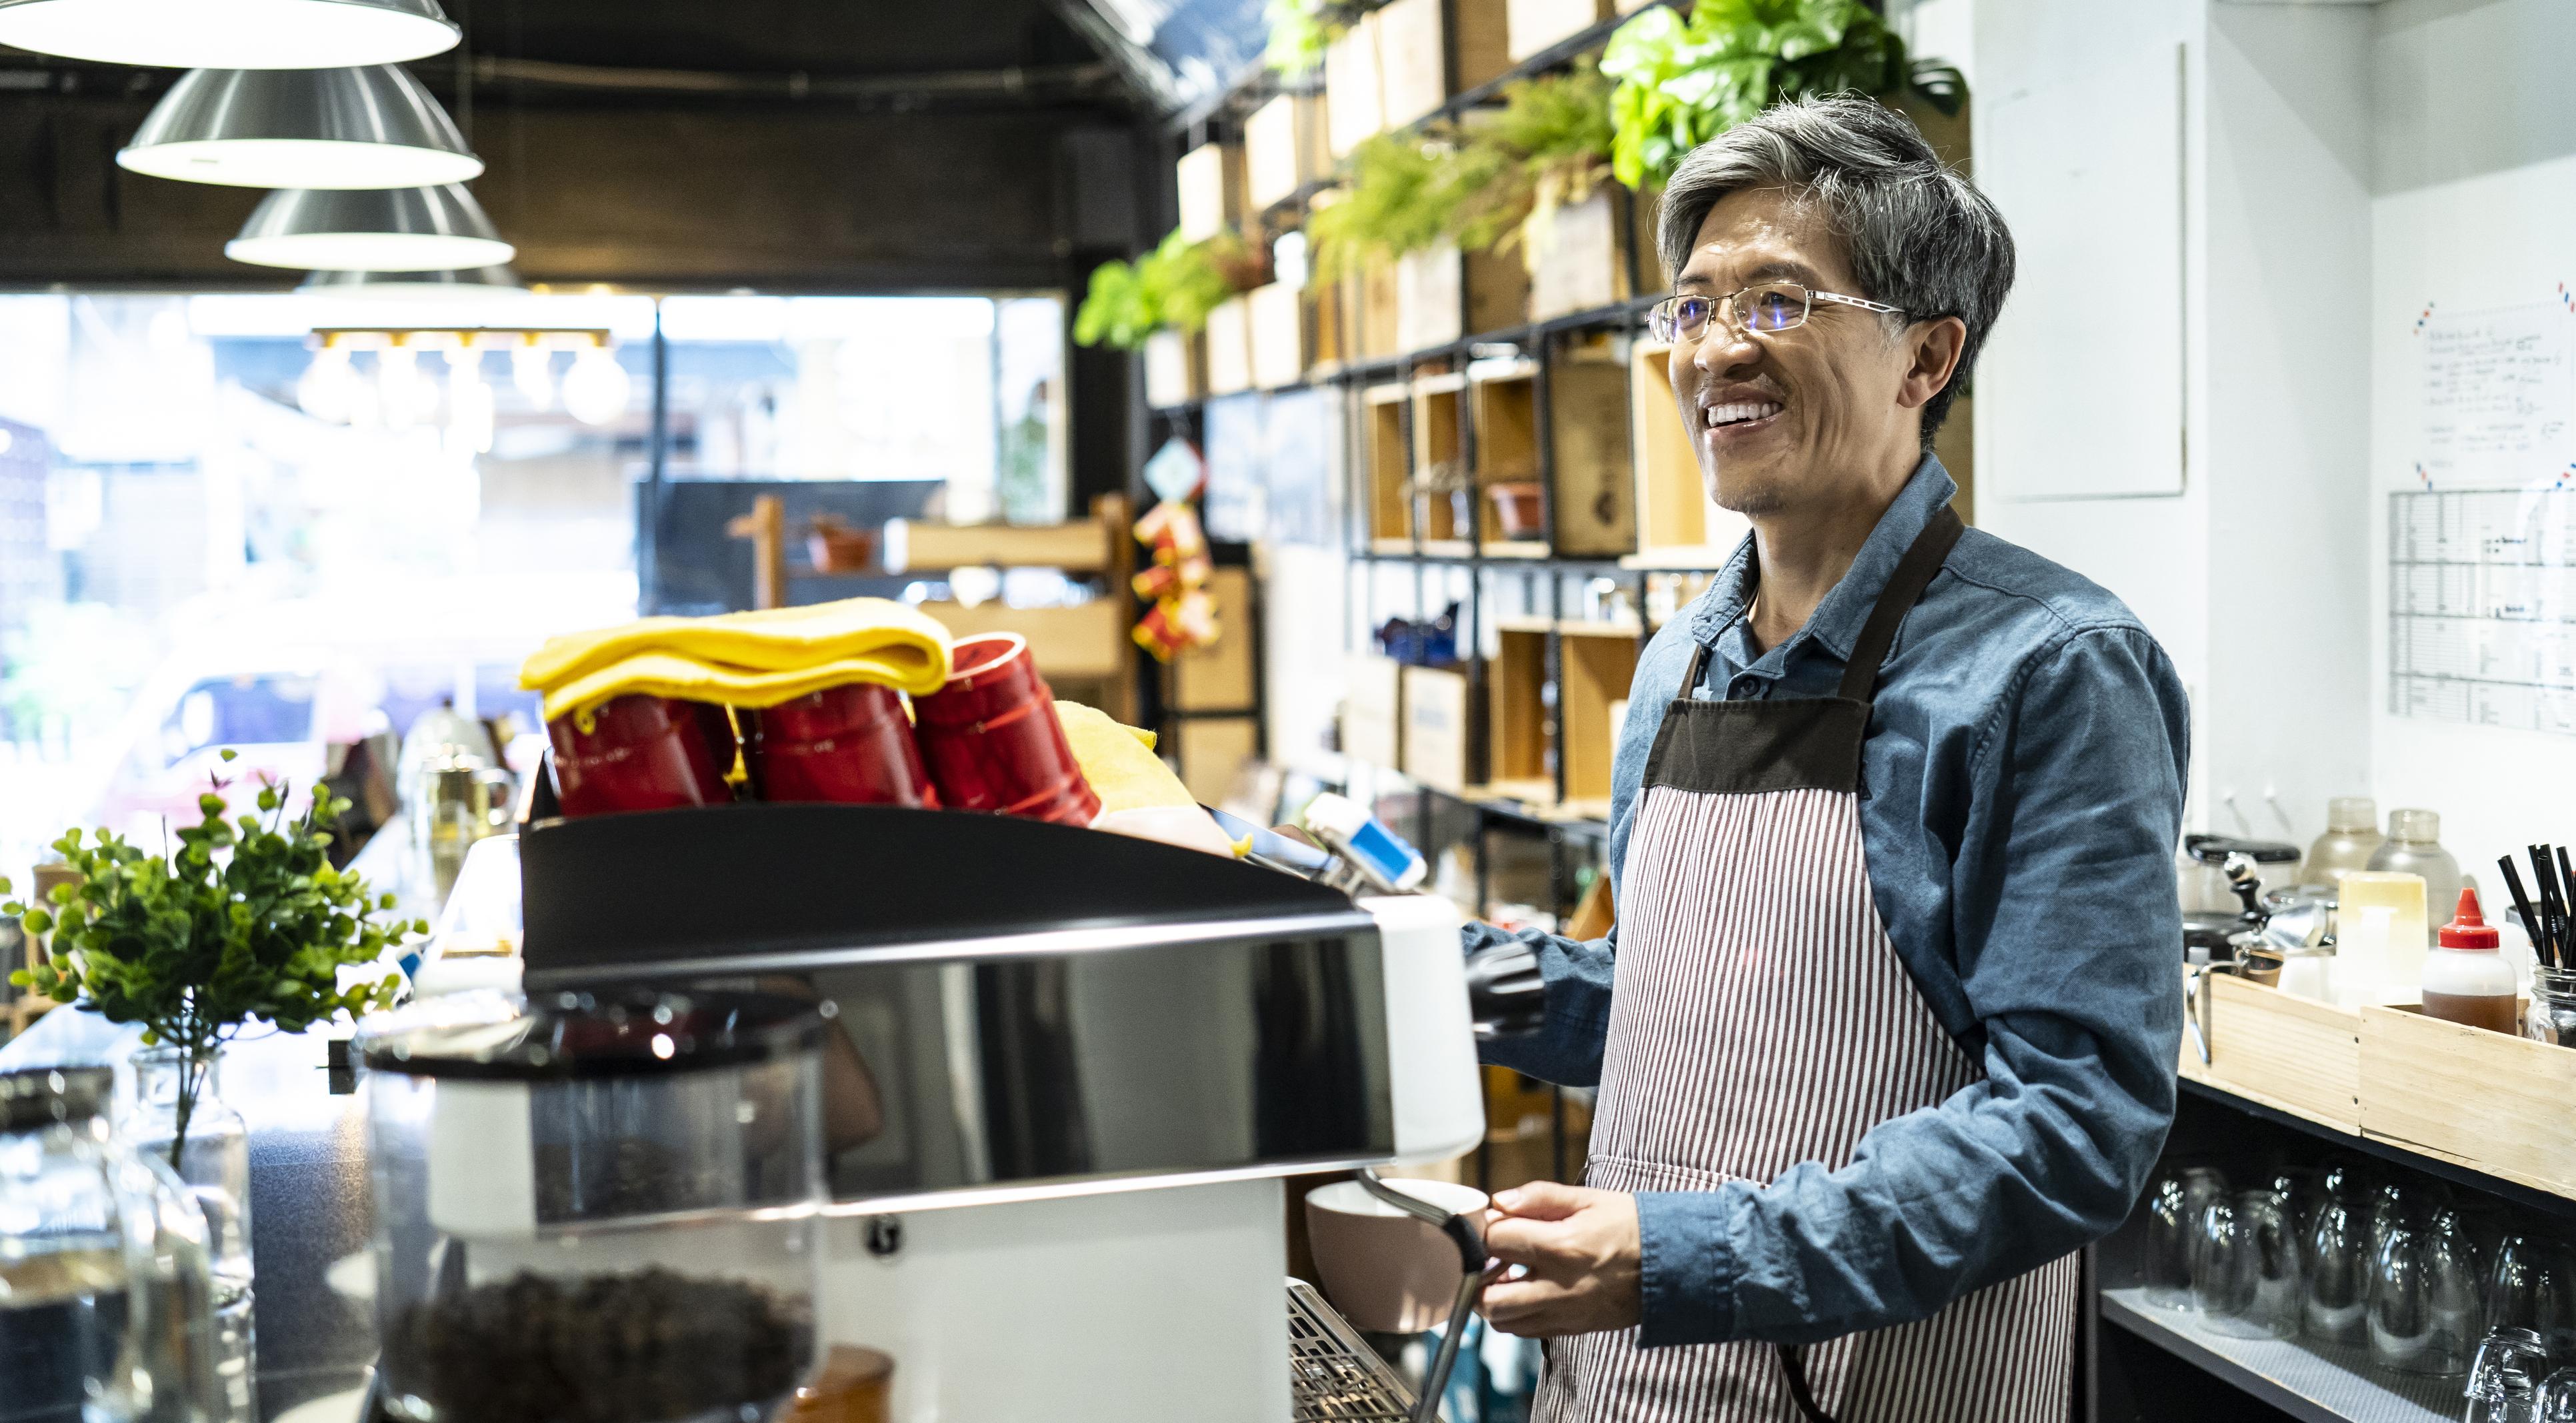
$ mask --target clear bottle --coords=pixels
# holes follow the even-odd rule
[[[174,1157],[172,1146],[181,1133],[181,1086],[192,1065],[182,1049],[164,1046],[137,1051],[130,1059],[132,1093],[116,1123],[116,1137],[138,1155],[151,1156],[170,1167],[202,1212],[208,1235],[220,1369],[229,1405],[217,1418],[250,1419],[256,1416],[254,1273],[251,1243],[248,1134],[247,1122],[221,1096],[221,1054],[195,1062],[199,1082],[185,1119],[185,1140]]]
[[[2426,955],[2420,978],[2422,1008],[2427,1016],[2500,1033],[2518,1033],[2517,976],[2501,953],[2499,932],[2485,923],[2475,891],[2463,888],[2456,896],[2456,917],[2438,931],[2438,945]]]
[[[2369,868],[2371,856],[2385,840],[2378,827],[2376,804],[2371,796],[2333,797],[2328,802],[2326,830],[2310,846],[2300,872],[2300,884],[2314,886],[2336,885],[2347,872]]]
[[[2367,870],[2414,873],[2425,880],[2425,903],[2429,906],[2453,904],[2462,888],[2475,883],[2463,875],[2455,858],[2439,844],[2440,816],[2431,810],[2401,808],[2390,812],[2388,838],[2370,855]],[[2427,925],[2427,943],[2432,934]]]
[[[224,1402],[215,1370],[210,1279],[203,1218],[175,1176],[112,1140],[104,1112],[114,1078],[105,1068],[35,1068],[0,1075],[0,1217],[0,1384],[0,1410],[11,1418],[197,1423],[220,1416]]]

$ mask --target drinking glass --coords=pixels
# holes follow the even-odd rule
[[[2224,1175],[2210,1166],[2167,1169],[2156,1181],[2148,1196],[2148,1216],[2143,1274],[2146,1299],[2152,1304],[2175,1310],[2190,1310],[2192,1272],[2200,1214],[2209,1202],[2226,1194]]]
[[[2465,1373],[2477,1338],[2477,1312],[2473,1271],[2462,1240],[2428,1226],[2395,1224],[2388,1227],[2376,1257],[2369,1298],[2368,1329],[2372,1360],[2397,1372],[2438,1377]]]
[[[2366,1203],[2350,1176],[2338,1179],[2330,1172],[2324,1198],[2308,1231],[2302,1313],[2306,1336],[2317,1343],[2357,1349],[2367,1344],[2366,1317],[2372,1270]]]
[[[2490,1329],[2524,1329],[2536,1335],[2554,1358],[2576,1358],[2576,1255],[2563,1240],[2539,1233],[2515,1233],[2504,1238],[2487,1273],[2483,1309]]]
[[[2490,1331],[2479,1346],[2464,1393],[2468,1401],[2462,1423],[2532,1423],[2541,1381],[2549,1371],[2549,1355],[2538,1335],[2520,1328],[2499,1328]]]
[[[2576,1367],[2562,1367],[2548,1376],[2542,1384],[2530,1416],[2534,1423],[2576,1423]]]
[[[2193,1299],[2212,1333],[2241,1338],[2286,1338],[2298,1333],[2301,1315],[2300,1249],[2288,1221],[2288,1207],[2276,1191],[2250,1190],[2212,1202],[2201,1214],[2199,1269],[2193,1277]]]

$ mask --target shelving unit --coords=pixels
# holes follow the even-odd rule
[[[2142,1288],[2102,1289],[2099,1306],[2103,1322],[2152,1344],[2305,1423],[2454,1423],[2462,1406],[2460,1380],[2399,1376],[2341,1351],[2325,1354],[2297,1340],[2241,1340],[2211,1333],[2191,1316],[2146,1302]]]

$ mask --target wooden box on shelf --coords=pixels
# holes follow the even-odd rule
[[[1498,486],[1531,486],[1540,479],[1535,392],[1536,363],[1523,359],[1476,361],[1468,367],[1472,419],[1475,435],[1479,537],[1489,544],[1516,538],[1535,544],[1544,540],[1544,526],[1532,532],[1507,531],[1492,491]]]
[[[1510,0],[1507,7],[1509,56],[1515,64],[1575,35],[1614,14],[1610,0]]]
[[[1203,335],[1187,335],[1174,330],[1162,330],[1150,335],[1142,352],[1147,402],[1153,408],[1168,408],[1181,405],[1206,393],[1206,353]]]
[[[1026,637],[1030,653],[1043,676],[1066,681],[1106,680],[1126,669],[1124,650],[1129,644],[1123,599],[1102,598],[1071,606],[1010,607],[995,599],[970,607],[956,602],[930,601],[919,606],[957,638],[992,632],[1014,632]]]
[[[1473,537],[1473,501],[1477,493],[1460,457],[1460,402],[1468,382],[1455,373],[1436,373],[1417,377],[1413,384],[1414,490],[1410,513],[1422,522],[1421,535],[1428,542],[1460,541]],[[1460,504],[1466,504],[1469,523],[1459,521]]]
[[[1483,251],[1464,253],[1450,243],[1406,254],[1397,264],[1397,343],[1403,352],[1453,344],[1466,336],[1518,327],[1526,322],[1529,290],[1526,270],[1516,256]]]
[[[1487,781],[1499,792],[1542,801],[1553,800],[1554,792],[1546,698],[1545,619],[1503,619],[1498,625],[1497,655],[1488,665],[1489,704]]]
[[[2360,1094],[2363,1071],[2362,1012],[2282,992],[2230,975],[2213,975],[2210,984],[2209,1061],[2204,1065],[2191,1033],[2186,1031],[2180,1053],[2181,1075],[2216,1085],[2253,1101],[2349,1133],[2360,1132]]]
[[[1402,127],[1429,116],[1457,92],[1487,83],[1511,68],[1506,0],[1394,0],[1376,12],[1386,127]]]
[[[1614,708],[1624,705],[1635,669],[1637,628],[1627,623],[1565,621],[1557,624],[1562,674],[1556,700],[1558,734],[1552,738],[1545,691],[1547,619],[1507,618],[1498,621],[1498,655],[1490,666],[1489,781],[1499,792],[1508,788],[1528,799],[1553,800],[1554,757],[1564,761],[1566,803],[1606,801],[1611,794],[1612,762],[1617,728]],[[1519,788],[1545,786],[1532,794]]]
[[[1310,367],[1333,367],[1359,358],[1353,288],[1349,282],[1325,283],[1311,283],[1301,295],[1311,333]]]
[[[1183,155],[1176,164],[1178,227],[1185,241],[1203,242],[1239,225],[1244,219],[1244,150],[1240,145],[1214,142],[1203,144]]]
[[[1250,320],[1247,301],[1239,295],[1210,310],[1204,335],[1207,349],[1208,392],[1212,395],[1231,394],[1251,389],[1253,384]]]
[[[1653,248],[1651,209],[1606,177],[1581,201],[1559,205],[1542,221],[1535,217],[1523,226],[1523,239],[1530,253],[1530,319],[1542,320],[1626,302],[1659,283],[1659,270]]]
[[[1403,717],[1403,667],[1392,659],[1373,653],[1353,653],[1346,664],[1346,690],[1342,726],[1342,750],[1346,757],[1374,766],[1395,769],[1401,765]]]
[[[1636,567],[1714,567],[1724,562],[1750,527],[1741,516],[1715,507],[1708,498],[1692,440],[1674,398],[1668,365],[1670,346],[1642,340],[1633,346],[1630,363],[1631,442],[1635,472]]]
[[[1392,260],[1371,260],[1344,282],[1359,357],[1375,360],[1397,356],[1407,349],[1401,340],[1398,267]]]
[[[2576,1134],[2568,1130],[2569,1103],[2576,1102],[2576,1051],[2428,1017],[2414,1006],[2365,1006],[2360,1010],[2359,1117],[2361,1132],[2370,1137],[2552,1193],[2576,1196]]]
[[[1368,524],[1366,530],[1371,541],[1410,540],[1412,536],[1410,475],[1405,427],[1406,408],[1412,398],[1410,388],[1402,384],[1385,384],[1368,388],[1363,395]]]
[[[1125,535],[1096,519],[1045,525],[978,524],[960,525],[931,520],[896,519],[886,523],[880,561],[886,573],[939,572],[960,567],[1053,567],[1069,572],[1100,572],[1112,567],[1112,540]]]
[[[1375,11],[1361,15],[1340,38],[1328,45],[1324,62],[1327,147],[1333,160],[1343,157],[1387,126],[1379,52],[1379,18]]]
[[[1402,671],[1403,736],[1401,770],[1416,782],[1455,794],[1462,792],[1467,783],[1468,747],[1468,679],[1460,672],[1442,668],[1407,666]]]
[[[1326,148],[1324,102],[1319,95],[1281,94],[1252,112],[1244,126],[1245,175],[1248,201],[1254,212],[1265,210],[1295,195],[1301,188],[1330,174],[1331,160]]]
[[[1252,291],[1244,298],[1249,326],[1251,383],[1263,389],[1275,389],[1300,382],[1310,362],[1311,349],[1300,290],[1282,283],[1273,283]]]
[[[1180,778],[1195,798],[1206,804],[1216,804],[1229,794],[1245,764],[1259,756],[1259,721],[1255,718],[1194,718],[1179,724],[1175,736]]]
[[[1612,558],[1637,549],[1638,519],[1628,417],[1630,375],[1607,344],[1565,349],[1550,371],[1550,420],[1554,470],[1555,549],[1559,555]]]
[[[1170,704],[1180,710],[1203,713],[1248,710],[1256,704],[1251,572],[1243,567],[1224,567],[1213,570],[1207,588],[1216,606],[1220,634],[1211,646],[1188,649],[1176,655],[1171,663]]]

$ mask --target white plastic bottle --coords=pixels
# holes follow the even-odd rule
[[[2455,920],[2439,929],[2438,945],[2427,954],[2422,965],[2421,998],[2425,1015],[2505,1034],[2519,1035],[2517,975],[2501,952],[2498,930],[2486,924],[2474,889],[2459,890]]]

